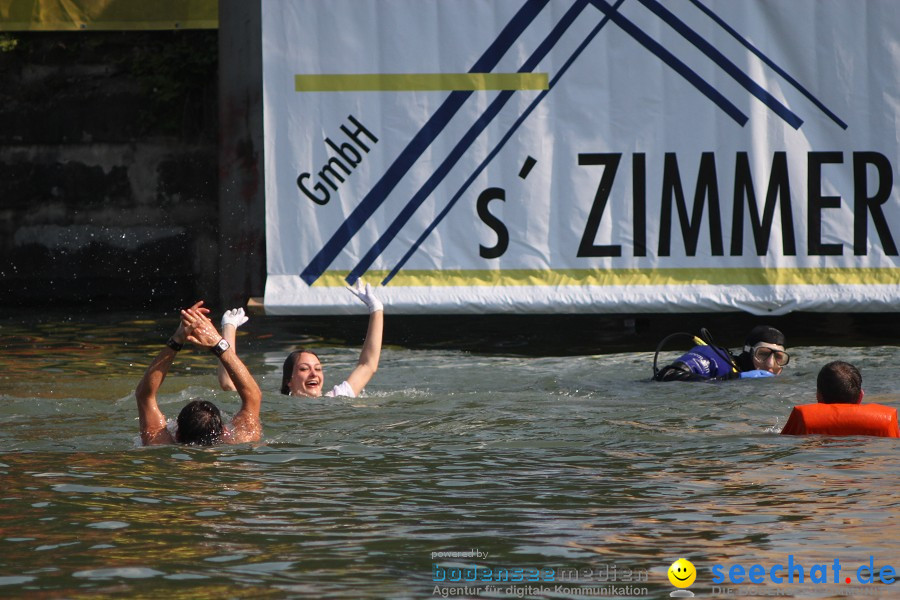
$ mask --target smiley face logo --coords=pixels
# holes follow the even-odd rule
[[[668,578],[672,585],[678,588],[686,588],[693,584],[696,578],[696,569],[691,562],[683,558],[680,558],[671,564],[667,572]]]

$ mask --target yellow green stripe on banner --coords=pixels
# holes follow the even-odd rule
[[[206,29],[217,29],[219,18],[219,0],[156,0],[148,1],[126,0],[0,0],[0,32],[34,31],[96,31]]]
[[[295,91],[300,92],[371,91],[466,91],[489,90],[548,90],[548,73],[415,73],[393,74],[380,73],[378,74],[339,74],[295,75]]]
[[[559,286],[672,286],[695,285],[768,285],[772,286],[797,285],[900,285],[900,268],[835,268],[721,268],[607,269],[517,270],[410,270],[399,273],[391,280],[391,287],[449,287],[516,286],[550,287]],[[328,271],[314,283],[315,287],[344,287],[348,271]],[[389,271],[373,271],[366,272],[364,279],[374,284],[384,279]]]

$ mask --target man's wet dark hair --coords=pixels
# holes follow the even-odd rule
[[[817,390],[821,395],[821,402],[828,404],[857,404],[860,400],[860,394],[862,390],[862,377],[858,369],[852,364],[842,361],[834,361],[825,365],[820,371],[817,377]]]
[[[183,444],[212,445],[220,441],[224,433],[224,427],[220,411],[213,403],[202,400],[194,400],[187,404],[181,411],[177,419],[178,430],[177,434],[178,442]]]
[[[783,333],[779,330],[773,327],[766,325],[760,325],[753,328],[746,337],[743,350],[736,359],[737,367],[743,372],[750,371],[755,369],[752,357],[753,347],[758,343],[762,342],[786,347],[786,339]]]
[[[317,354],[307,349],[298,349],[288,355],[283,364],[283,373],[281,389],[281,393],[288,396],[290,393],[289,384],[293,375],[297,360],[302,353],[308,353],[313,355],[320,360]]]

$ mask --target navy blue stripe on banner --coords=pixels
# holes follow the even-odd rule
[[[762,102],[795,129],[799,128],[804,121],[741,70],[710,43],[693,30],[670,11],[655,0],[637,0],[643,5],[665,22],[707,56],[743,87]]]
[[[660,59],[667,65],[678,73],[740,125],[744,126],[749,118],[719,92],[685,64],[625,17],[615,11],[603,0],[588,0],[598,9],[611,18],[613,22]]]
[[[604,17],[600,22],[581,43],[561,67],[549,83],[548,89],[543,91],[527,108],[520,116],[496,146],[480,164],[450,200],[444,208],[410,248],[382,282],[382,285],[387,285],[393,277],[397,274],[430,234],[446,216],[479,175],[494,158],[511,138],[516,131],[549,93],[560,79],[606,24],[610,17]],[[613,9],[616,10],[620,7],[624,0],[618,0]]]
[[[445,127],[473,92],[469,91],[454,91],[448,97],[399,155],[381,178],[366,195],[299,275],[308,285],[312,285],[324,272],[337,256],[387,198],[391,192]],[[490,72],[498,63],[502,57],[550,0],[527,0],[479,59],[475,63],[469,72]]]
[[[514,91],[501,91],[482,114],[472,125],[431,176],[400,212],[399,214],[346,278],[348,283],[353,284],[365,272],[387,247],[422,204],[446,176],[472,144],[496,116],[513,95]],[[518,73],[527,73],[533,71],[559,40],[587,5],[587,0],[578,0],[566,13],[520,68]],[[540,97],[546,94],[545,90]]]
[[[361,276],[365,273],[374,261],[387,247],[413,215],[445,177],[471,145],[496,116],[500,110],[513,95],[513,91],[505,90],[500,92],[495,99],[454,147],[444,160],[385,230],[379,238],[346,277],[346,281],[352,285]]]
[[[819,100],[796,80],[761,51],[742,36],[726,22],[698,0],[690,0],[697,8],[703,12],[727,32],[788,82],[823,112],[827,116],[843,129],[847,129],[848,125],[829,109]]]
[[[473,124],[429,178],[404,207],[399,214],[380,237],[348,275],[346,279],[351,285],[365,272],[396,236],[416,211],[440,183],[477,138],[497,115],[515,91],[501,91],[484,112]],[[520,73],[534,70],[587,5],[587,0],[577,0],[569,9],[560,21],[535,50],[519,70]]]

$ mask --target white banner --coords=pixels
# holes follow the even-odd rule
[[[263,0],[263,46],[267,258],[266,311],[275,314],[347,313],[359,304],[343,287],[358,278],[386,287],[378,292],[393,313],[576,312],[608,313],[734,311],[777,315],[792,311],[896,311],[900,305],[900,197],[894,175],[900,156],[900,3],[895,0],[618,0]]]

